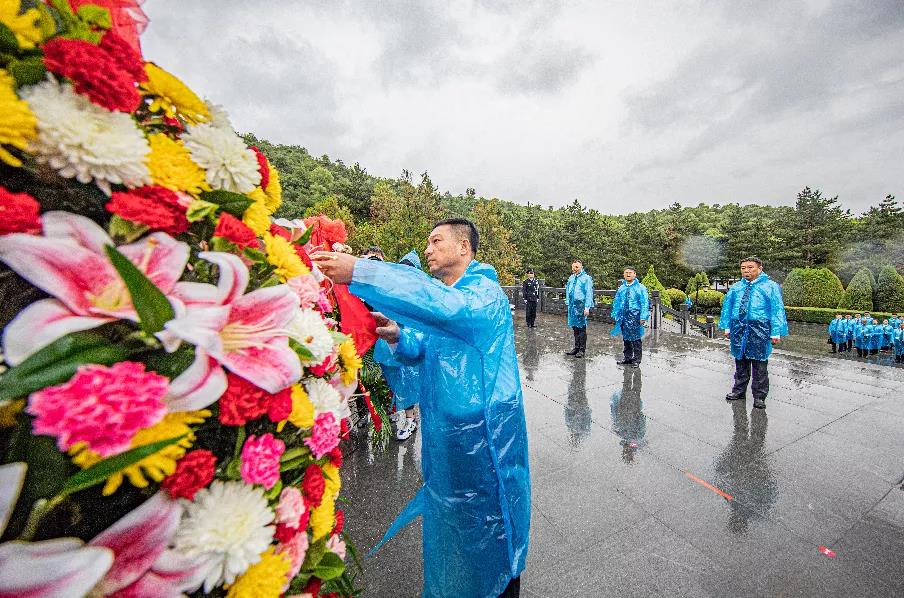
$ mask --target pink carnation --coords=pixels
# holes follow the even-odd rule
[[[291,539],[284,543],[277,544],[276,554],[287,554],[291,561],[291,568],[287,575],[288,580],[293,579],[299,572],[304,560],[309,544],[308,536],[306,532],[302,532],[294,535]]]
[[[280,501],[276,508],[277,522],[282,523],[291,528],[299,528],[300,520],[306,508],[303,496],[300,490],[296,487],[291,486],[283,489],[280,496]]]
[[[305,439],[305,444],[309,447],[316,458],[319,459],[324,455],[333,450],[339,444],[340,427],[339,423],[332,412],[324,412],[316,417],[311,437]]]
[[[312,275],[307,275],[297,276],[287,280],[287,284],[299,297],[302,309],[309,309],[318,306],[321,294],[321,289],[319,285]]]
[[[167,410],[164,398],[168,389],[168,378],[146,370],[143,364],[126,361],[111,366],[91,365],[81,366],[69,382],[37,391],[30,396],[27,412],[35,417],[32,428],[35,434],[56,436],[59,451],[66,451],[75,444],[83,442],[94,452],[104,458],[128,450],[137,431],[157,424],[164,416]]]
[[[338,555],[343,561],[346,556],[346,544],[337,533],[331,536],[326,545],[326,549]]]
[[[259,437],[253,435],[248,437],[243,447],[241,455],[241,466],[240,470],[242,478],[247,484],[261,484],[267,489],[272,488],[280,478],[279,464],[279,459],[286,449],[283,441],[274,437],[270,432]]]

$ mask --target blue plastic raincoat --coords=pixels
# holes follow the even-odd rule
[[[629,341],[642,339],[644,334],[644,327],[640,323],[641,319],[645,321],[649,319],[649,296],[647,288],[636,279],[630,286],[623,280],[613,300],[612,317],[616,321],[610,336],[622,335],[624,339]]]
[[[853,319],[845,318],[843,324],[844,341],[849,341],[853,340],[853,333],[854,321]]]
[[[416,250],[413,250],[409,252],[399,260],[399,264],[406,264],[414,267],[418,269],[422,269],[422,265],[418,254]]]
[[[889,319],[889,323],[892,327],[896,332],[899,328],[902,321],[904,321],[899,318],[894,318],[894,317]]]
[[[865,342],[863,334],[864,325],[862,319],[853,319],[853,333],[854,347],[861,349],[866,348]]]
[[[881,324],[882,332],[882,337],[881,348],[885,348],[891,346],[893,342],[893,334],[894,330],[891,324]]]
[[[587,318],[584,314],[584,309],[593,309],[594,305],[593,292],[593,281],[591,276],[583,270],[577,274],[572,274],[569,278],[566,284],[566,302],[568,314],[568,326],[582,328],[587,326]]]
[[[735,359],[752,359],[762,361],[768,360],[772,350],[771,337],[788,336],[788,326],[780,287],[766,273],[762,273],[752,282],[743,279],[733,285],[725,296],[720,317],[719,328],[730,331],[731,352]]]
[[[472,261],[464,275],[451,287],[411,267],[358,259],[349,290],[381,312],[405,326],[393,353],[400,362],[420,368],[419,396],[421,413],[423,486],[386,533],[386,540],[420,514],[423,518],[424,596],[495,598],[523,571],[528,547],[531,503],[526,426],[509,303],[491,266]]]
[[[864,336],[866,343],[866,348],[873,350],[879,349],[881,345],[882,335],[882,331],[881,326],[870,323],[864,326]]]
[[[895,355],[904,355],[904,328],[898,327],[894,332],[894,343],[893,341],[894,351]]]
[[[828,331],[833,343],[839,344],[845,341],[844,319],[836,318],[831,321]]]

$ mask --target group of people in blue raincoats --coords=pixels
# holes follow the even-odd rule
[[[492,266],[474,260],[480,239],[475,226],[466,219],[440,221],[429,235],[425,256],[431,276],[416,268],[332,252],[318,252],[311,256],[322,272],[337,284],[349,284],[349,290],[373,307],[379,338],[375,353],[395,394],[420,405],[423,486],[390,527],[379,546],[416,517],[422,517],[424,597],[513,598],[519,595],[521,574],[527,556],[531,507],[526,423],[514,341],[513,322],[508,300]]]
[[[868,312],[853,314],[837,314],[828,326],[829,342],[832,346],[832,353],[857,351],[857,357],[867,357],[885,351],[894,354],[896,363],[904,363],[901,356],[904,355],[904,318],[899,317],[897,313],[892,314],[891,318],[883,319],[881,323]]]

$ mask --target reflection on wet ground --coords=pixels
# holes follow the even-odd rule
[[[539,314],[536,330],[515,324],[529,435],[533,489],[531,543],[522,596],[754,596],[771,595],[900,596],[904,591],[904,377],[904,369],[776,351],[770,362],[771,391],[766,412],[751,409],[752,401],[728,403],[722,398],[730,387],[733,365],[724,343],[680,335],[648,333],[642,368],[625,370],[614,363],[622,345],[606,325],[590,323],[587,358],[578,360],[562,355],[570,346],[571,332],[558,317]],[[343,495],[348,502],[348,528],[362,553],[368,551],[420,485],[420,433],[405,443],[393,442],[384,454],[373,453],[364,441],[345,459]],[[366,596],[417,597],[421,588],[420,525],[411,525],[365,562]]]

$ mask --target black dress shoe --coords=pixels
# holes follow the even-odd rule
[[[755,398],[753,403],[753,407],[757,409],[765,409],[766,407],[765,400],[761,398]]]
[[[633,363],[631,360],[619,360],[615,362],[618,365],[629,365]]]
[[[725,399],[729,401],[741,400],[745,400],[745,395],[738,395],[730,393],[726,395]]]
[[[575,359],[576,358],[583,358],[585,354],[584,351],[579,351],[574,354]]]
[[[568,352],[565,352],[565,355],[573,356],[574,355],[579,351],[577,350],[579,349],[575,348]]]

